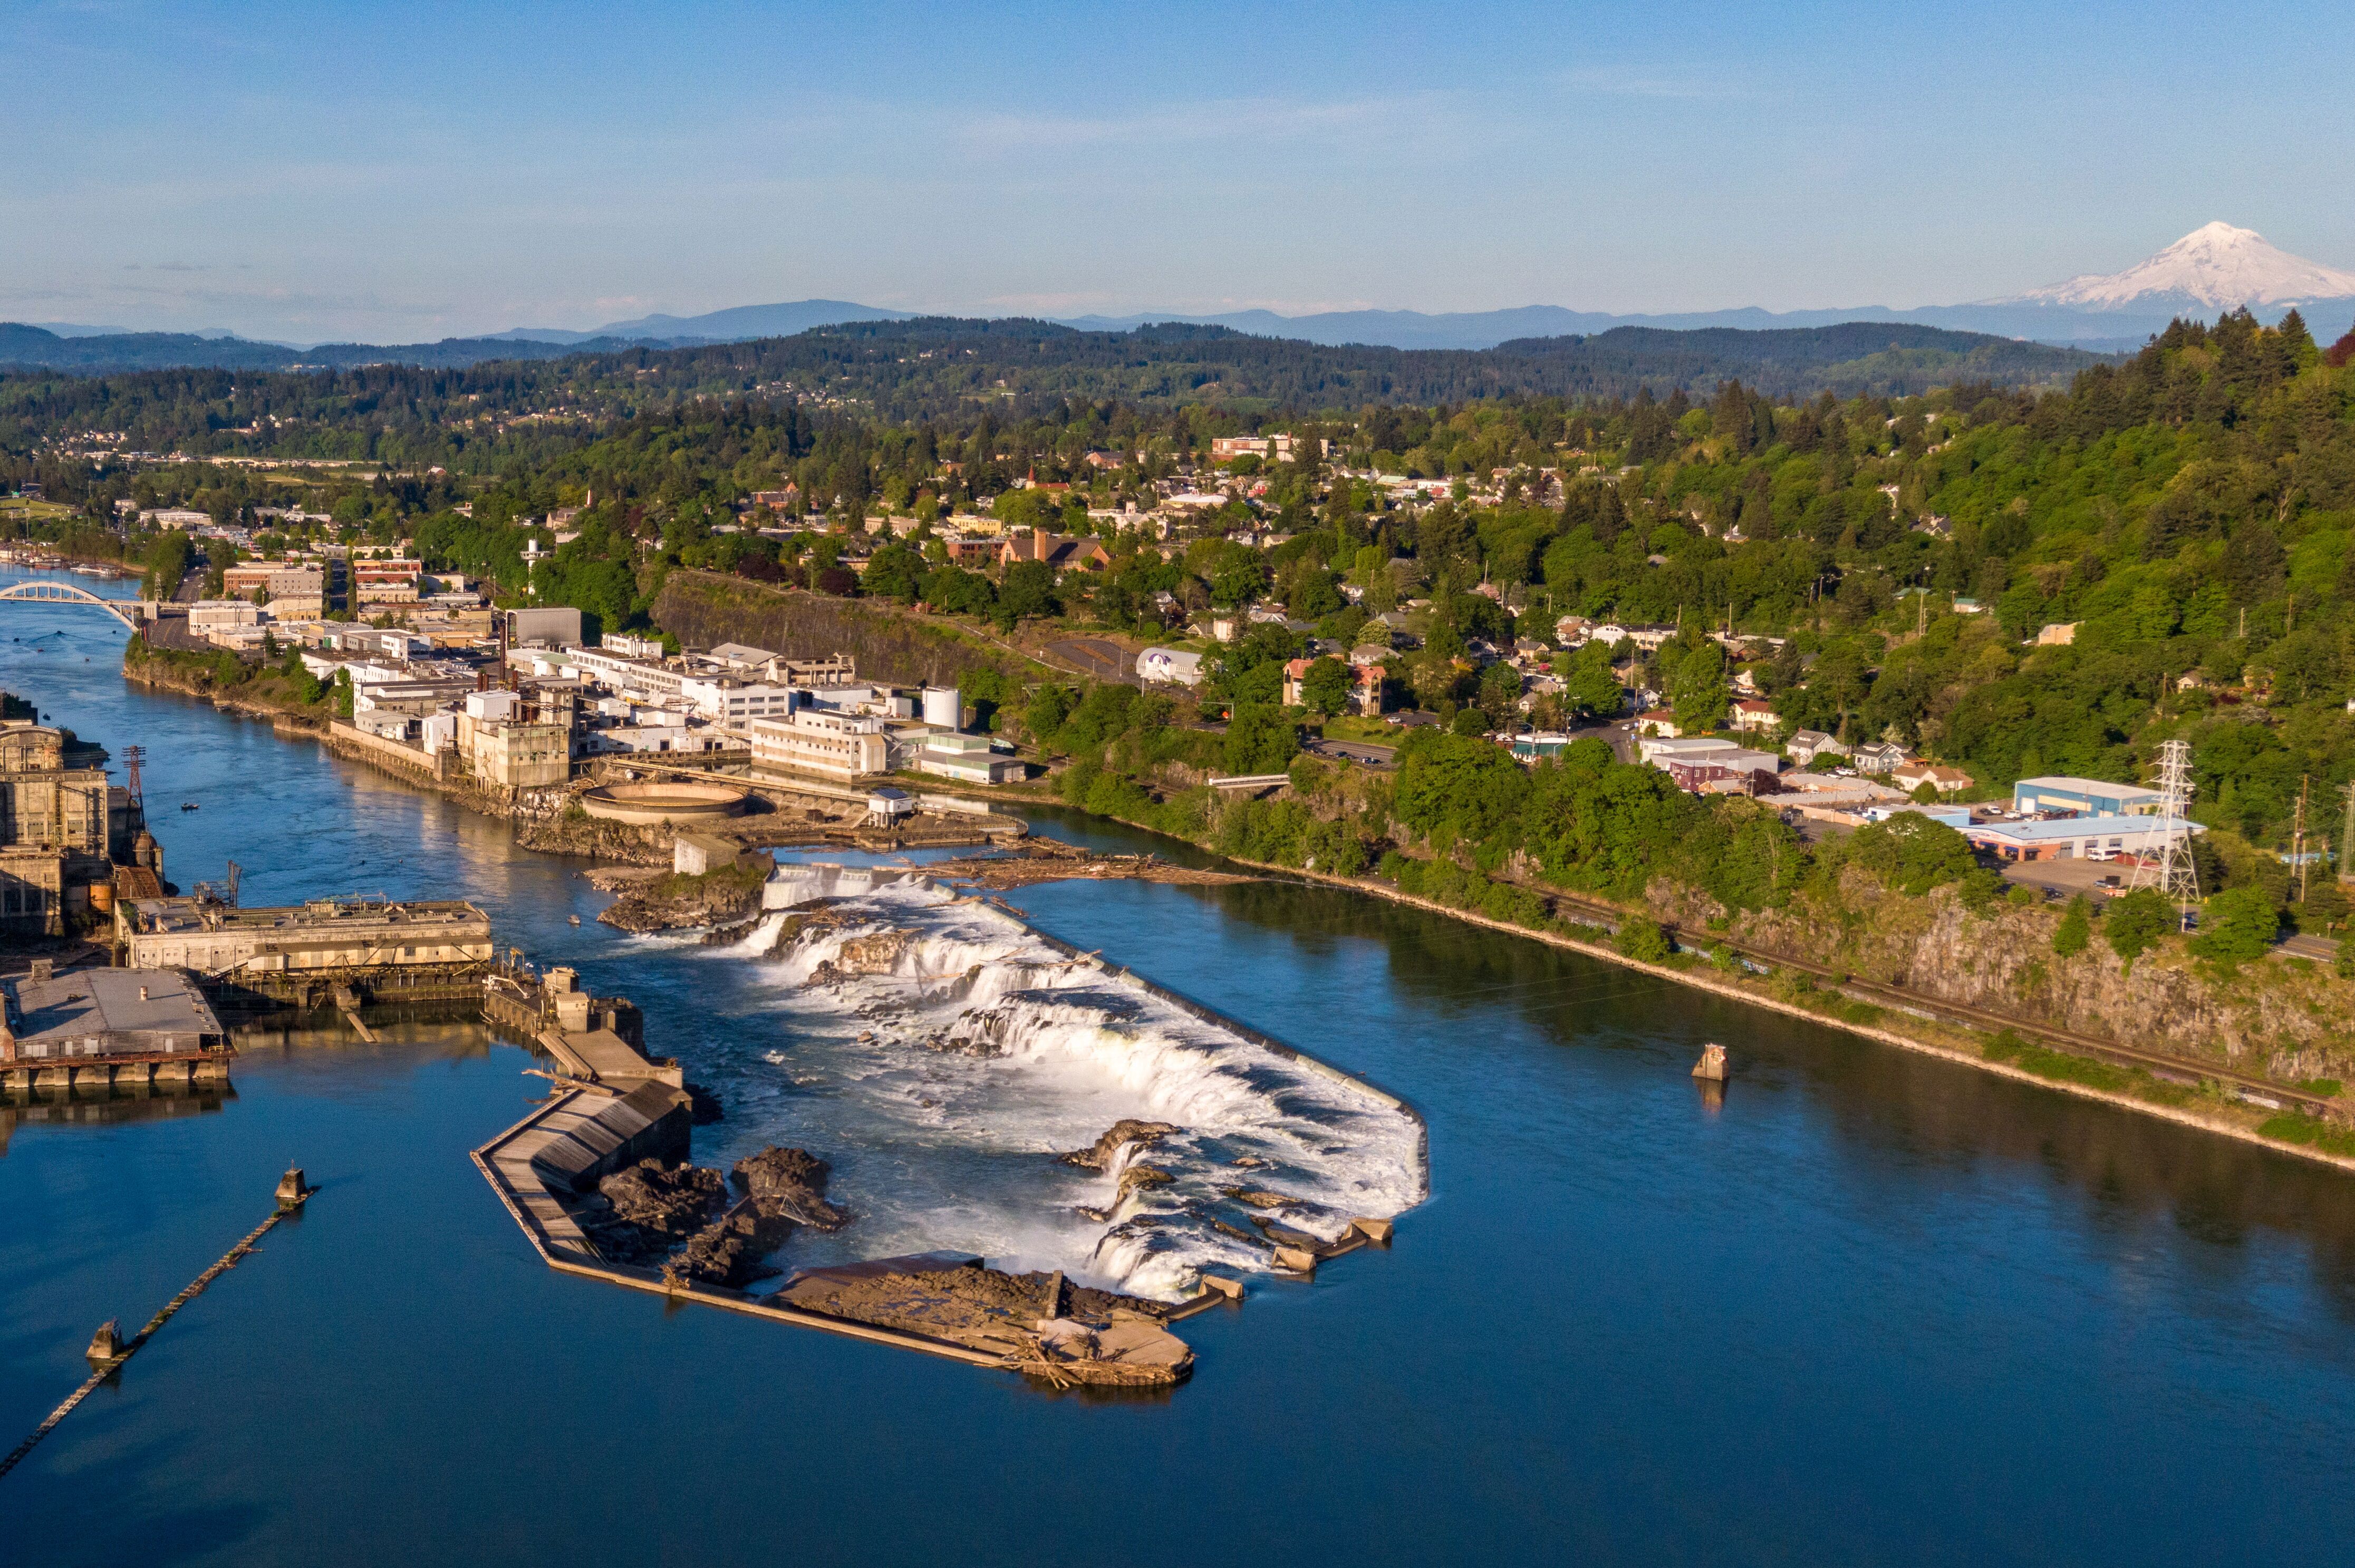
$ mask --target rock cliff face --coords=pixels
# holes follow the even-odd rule
[[[1739,941],[1934,999],[2000,1013],[2084,1035],[2195,1056],[2286,1080],[2345,1076],[2355,1062],[2355,1025],[2332,1000],[2337,984],[2320,971],[2302,972],[2272,959],[2250,963],[2232,976],[2221,976],[2170,944],[2126,965],[2098,935],[2083,952],[2064,959],[2051,949],[2058,911],[1995,902],[1975,912],[1948,887],[1917,899],[1891,893],[1851,869],[1834,901],[1806,901],[1743,917],[1727,932]],[[1657,885],[1650,901],[1700,944],[1704,921],[1723,911]]]
[[[634,825],[559,811],[531,821],[518,832],[518,841],[527,848],[546,853],[578,856],[628,865],[667,866],[673,861],[675,832],[668,824]]]
[[[861,676],[909,684],[952,685],[985,669],[1018,676],[1030,667],[1016,656],[966,640],[946,625],[885,605],[765,585],[726,575],[681,570],[668,575],[651,612],[656,624],[689,645],[705,647],[733,641],[797,657],[823,657],[838,652],[852,655]]]
[[[741,869],[727,869],[698,877],[672,876],[624,890],[618,901],[598,915],[599,922],[637,934],[684,928],[726,927],[757,914],[761,909],[766,859]]]

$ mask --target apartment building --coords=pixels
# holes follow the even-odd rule
[[[748,724],[755,763],[847,781],[889,771],[889,746],[880,719],[805,708],[783,719],[754,720]]]
[[[286,560],[240,562],[225,568],[223,592],[229,597],[250,600],[258,592],[280,619],[304,617],[315,618],[324,614],[334,587],[328,564],[321,561]]]

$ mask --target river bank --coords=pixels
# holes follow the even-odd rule
[[[1655,917],[1545,891],[1607,925],[1587,926],[1595,935],[1499,919],[1411,893],[1374,877],[1348,877],[1231,856],[1215,857],[1277,878],[1345,890],[1484,929],[1515,935],[1886,1044],[2313,1161],[2355,1173],[2355,1139],[2332,1122],[2284,1108],[2317,1098],[2285,1085],[2245,1081],[2242,1087],[2279,1103],[2251,1105],[2217,1065],[2182,1057],[2159,1068],[2165,1078],[2140,1065],[2119,1066],[2085,1052],[2084,1046],[2032,1019],[2005,1019],[1990,1030],[1936,1014],[1952,1007],[1939,998],[1878,985],[1870,997],[1850,994],[1845,979],[1781,954],[1758,954],[1780,976],[1708,967],[1700,953],[1689,952],[1664,965],[1632,955],[1604,939],[1620,921]],[[1153,826],[1043,800],[1035,803],[1169,839]],[[1207,857],[1216,853],[1184,838],[1170,838]],[[1829,989],[1817,989],[1815,978],[1832,979]],[[1029,880],[1051,880],[1043,866]],[[2018,1035],[2051,1042],[2036,1046]]]
[[[1776,978],[1703,968],[1701,958],[1656,965],[1560,926],[1586,921],[1531,924],[1501,920],[1405,891],[1375,877],[1345,878],[1299,868],[1234,859],[1266,873],[1340,887],[1485,928],[1520,935],[1891,1044],[1943,1056],[1999,1076],[2012,1077],[2354,1171],[2355,1136],[2344,1131],[2339,1108],[2318,1096],[2196,1058],[2117,1049],[2118,1057],[2101,1059],[2102,1043],[2083,1040],[2028,1017],[2007,1017],[1883,983],[1856,996],[1842,978],[1822,991],[1811,983],[1835,973],[1778,951],[1735,944],[1783,973]],[[634,828],[565,811],[556,800],[506,800],[463,779],[435,779],[387,762],[357,737],[304,711],[223,694],[198,682],[151,678],[145,683],[208,699],[225,712],[269,720],[280,734],[317,740],[333,752],[377,765],[487,816],[515,821],[519,842],[547,852],[650,867],[668,864],[670,834],[662,829]],[[1106,866],[1057,871],[1036,862],[985,873],[1007,888],[1050,878],[1128,874]],[[1594,920],[1656,919],[1653,911],[1633,912],[1545,888],[1535,894]],[[632,907],[620,917],[651,931],[726,920]],[[855,835],[787,834],[780,844],[865,848]],[[1040,790],[963,796],[995,803],[1015,800],[1075,811]],[[1102,814],[1086,814],[1150,833],[1153,826]],[[2276,1104],[2253,1107],[2248,1094],[2264,1095]],[[1706,933],[1696,940],[1716,946],[1726,939]],[[2157,1072],[2130,1059],[2149,1054]],[[1795,996],[1792,981],[1804,978],[1808,987]],[[2328,1111],[2324,1121],[2300,1112]]]

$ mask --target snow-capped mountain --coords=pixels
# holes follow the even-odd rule
[[[2254,231],[2218,221],[2209,223],[2132,268],[2109,275],[2086,274],[2022,294],[1982,304],[2055,306],[2091,311],[2164,311],[2195,307],[2218,312],[2243,306],[2280,308],[2312,301],[2355,299],[2355,274],[2285,252]]]

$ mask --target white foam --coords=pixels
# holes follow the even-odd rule
[[[1282,1212],[1282,1224],[1331,1237],[1354,1215],[1390,1216],[1423,1198],[1419,1126],[1388,1102],[1323,1076],[1160,998],[1134,979],[1065,955],[1000,908],[895,871],[803,864],[781,866],[767,886],[762,926],[723,953],[763,980],[776,1033],[746,1042],[745,1070],[777,1079],[780,1094],[725,1124],[730,1158],[773,1142],[804,1146],[837,1165],[834,1196],[859,1218],[835,1237],[798,1234],[783,1262],[788,1265],[944,1248],[979,1253],[1003,1266],[1060,1268],[1074,1277],[1168,1298],[1188,1293],[1202,1267],[1264,1268],[1268,1252],[1223,1188],[1277,1191],[1312,1207]],[[1052,1153],[1086,1147],[1124,1117],[1167,1123],[1184,1130],[1146,1150],[1124,1149],[1105,1174],[1059,1165]],[[883,973],[840,975],[847,946],[894,933],[906,934]],[[842,918],[779,943],[788,908],[817,898]],[[1118,1197],[1119,1176],[1141,1160],[1173,1178]],[[938,1040],[981,1045],[995,1054],[926,1048]],[[867,965],[882,956],[871,940],[859,950]],[[1231,1163],[1246,1154],[1267,1163],[1246,1169]]]

